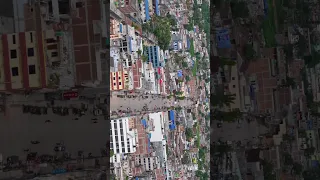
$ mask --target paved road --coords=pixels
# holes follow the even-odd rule
[[[131,110],[137,109],[136,110],[140,112],[147,103],[148,108],[151,109],[158,107],[166,106],[167,107],[176,106],[187,107],[191,107],[193,103],[191,100],[186,100],[188,99],[178,101],[177,104],[174,104],[173,100],[165,98],[159,97],[151,98],[151,95],[148,96],[150,97],[146,99],[140,98],[120,98],[116,96],[111,97],[110,102],[110,111],[126,110],[127,108],[131,108]]]
[[[41,97],[39,96],[30,97],[30,101],[26,101],[24,98],[16,96],[8,100],[8,103],[13,103],[14,105],[8,104],[6,115],[0,114],[0,153],[2,153],[5,158],[12,155],[16,155],[21,156],[25,155],[22,149],[29,149],[40,154],[51,154],[56,143],[63,141],[66,146],[66,150],[74,156],[78,150],[82,150],[86,153],[90,152],[98,156],[100,155],[100,149],[106,146],[106,138],[101,136],[106,134],[106,129],[108,121],[104,120],[104,117],[100,116],[95,117],[92,113],[88,113],[77,120],[74,120],[76,116],[72,114],[70,109],[70,115],[65,116],[61,116],[53,113],[51,108],[48,109],[48,114],[44,115],[35,115],[22,113],[22,106],[17,104],[36,104],[43,105],[47,103],[45,101],[41,101]],[[29,142],[33,140],[39,140],[41,144],[33,145]],[[92,123],[94,117],[98,119],[96,124]],[[67,106],[66,102],[61,102],[60,106]],[[51,123],[45,123],[46,120],[51,120]],[[81,102],[75,101],[72,103],[81,103]]]
[[[211,138],[215,141],[219,140],[219,138],[224,141],[253,141],[257,139],[252,137],[258,137],[259,135],[267,132],[267,128],[260,125],[256,122],[254,121],[249,123],[246,121],[242,121],[242,122],[239,129],[238,126],[238,122],[230,123],[224,122],[222,128],[217,128],[216,123],[213,124],[215,125],[211,128],[214,128],[213,133],[211,133]]]

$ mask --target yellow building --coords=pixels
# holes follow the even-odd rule
[[[33,31],[24,32],[9,34],[5,34],[1,35],[0,51],[2,54],[0,57],[0,91],[16,91],[22,90],[22,91],[34,89],[42,88],[46,87],[46,71],[45,73],[46,66],[44,53],[43,40],[42,33],[38,34]]]
[[[110,90],[112,91],[116,91],[121,90],[128,89],[128,85],[129,79],[128,72],[126,71],[118,71],[116,72],[110,72]]]

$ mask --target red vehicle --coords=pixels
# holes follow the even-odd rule
[[[63,98],[66,99],[77,98],[78,96],[78,92],[74,91],[69,91],[71,92],[67,92],[63,93]]]

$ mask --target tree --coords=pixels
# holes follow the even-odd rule
[[[316,168],[311,168],[307,170],[302,173],[304,180],[313,180],[320,179],[320,168],[318,167]]]
[[[142,57],[141,57],[143,62],[148,62],[148,57],[146,55],[142,55]]]
[[[274,173],[274,169],[272,164],[270,162],[263,160],[262,161],[263,168],[264,174],[264,179],[267,180],[276,180],[276,174]]]
[[[187,75],[185,78],[186,82],[189,82],[190,81],[190,77]]]
[[[313,147],[308,147],[308,148],[304,150],[304,155],[307,157],[309,157],[315,153],[315,148]]]
[[[286,44],[288,45],[285,45],[283,49],[284,51],[285,57],[287,62],[292,62],[293,58],[293,50],[294,46],[291,44]]]
[[[213,94],[212,103],[213,106],[223,107],[224,106],[229,106],[234,103],[234,102],[236,98],[236,94],[224,94],[224,90],[218,89],[217,89],[215,94]]]
[[[186,152],[183,156],[183,158],[181,160],[182,164],[190,164],[191,162],[190,158]]]
[[[213,119],[215,120],[219,120],[227,122],[234,122],[242,117],[243,113],[239,111],[241,110],[238,109],[234,109],[236,110],[233,110],[229,112],[222,111],[218,110],[215,110],[214,114],[213,112]]]
[[[297,51],[297,56],[300,58],[304,57],[306,52],[307,52],[307,49],[306,44],[308,44],[307,40],[306,39],[302,34],[298,33],[299,39],[298,41],[294,46]]]
[[[179,100],[184,100],[185,98],[185,96],[180,96],[176,98]]]
[[[283,154],[284,160],[284,164],[288,166],[288,165],[292,165],[293,164],[293,160],[291,154],[287,153],[285,153]]]
[[[220,59],[219,57],[219,61],[220,67],[228,66],[232,66],[236,65],[236,61],[228,59],[228,58],[221,57]]]
[[[157,16],[153,16],[151,20],[147,23],[145,23],[144,27],[147,31],[151,31],[156,37],[158,41],[158,45],[159,45],[161,49],[165,50],[169,49],[169,45],[171,40],[171,27],[170,20],[166,17]]]
[[[254,60],[255,56],[256,58],[256,53],[251,44],[246,44],[244,47],[244,54],[246,59],[250,61],[253,60]]]
[[[171,26],[173,27],[177,25],[177,23],[175,17],[168,13],[166,16],[168,20],[169,21]]]
[[[284,134],[283,136],[283,140],[291,143],[293,140],[294,142],[294,137],[287,134]]]
[[[303,167],[300,163],[295,163],[297,162],[293,163],[292,171],[293,171],[295,175],[300,175],[302,173]]]
[[[184,61],[182,63],[182,67],[186,69],[187,67],[188,69],[188,63]]]
[[[194,131],[190,128],[186,128],[185,131],[186,139],[190,140],[191,139],[194,137],[193,132]]]
[[[202,178],[202,173],[203,175],[202,171],[198,170],[195,172],[195,175],[200,178],[201,176]]]
[[[214,152],[221,153],[219,154],[224,154],[229,152],[232,151],[232,147],[226,144],[218,144],[220,145],[216,145],[214,148]]]
[[[233,1],[230,3],[232,14],[232,16],[235,18],[247,18],[249,16],[249,12],[246,2],[242,1]]]
[[[110,150],[110,156],[111,158],[114,154],[113,150]]]

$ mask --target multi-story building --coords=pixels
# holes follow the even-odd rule
[[[128,83],[129,79],[128,75],[129,76],[127,71],[119,71],[115,72],[110,72],[110,90],[113,91],[128,89]]]
[[[160,168],[160,166],[159,157],[155,156],[150,156],[144,157],[139,155],[135,157],[135,164],[139,166],[140,165],[144,166],[145,171],[152,171],[156,169]]]
[[[111,17],[110,20],[110,39],[115,39],[120,38],[122,37],[123,29],[124,28],[122,23],[115,19]]]
[[[129,118],[124,118],[112,120],[111,119],[110,126],[111,124],[110,137],[110,150],[112,150],[114,154],[110,159],[111,162],[115,163],[119,163],[121,159],[123,154],[135,153],[136,151],[137,142],[136,141],[137,137],[136,129],[134,129],[134,123],[131,122],[135,120],[133,118]]]
[[[1,75],[0,79],[1,83],[0,86],[0,90],[9,92],[19,90],[25,91],[33,89],[39,89],[47,87],[46,68],[46,60],[44,54],[44,47],[43,38],[38,36],[34,30],[29,32],[23,32],[10,34],[6,34],[2,35],[0,48],[1,46],[0,70]]]
[[[124,13],[125,14],[129,14],[134,12],[138,12],[138,1],[136,0],[119,0],[119,7],[120,11]]]
[[[159,2],[159,0],[153,0],[154,13],[158,16],[160,16]]]
[[[152,62],[154,68],[160,67],[164,67],[165,65],[164,56],[162,55],[161,57],[161,51],[159,46],[148,46],[144,49],[144,53],[147,57],[148,55],[148,62]]]
[[[152,65],[152,63],[145,63],[144,66],[144,74],[145,86],[144,86],[146,90],[150,93],[156,93],[156,87],[155,83],[156,83],[155,75],[155,71]]]
[[[14,8],[15,29],[17,32],[32,31],[36,31],[37,39],[41,39],[44,31],[52,29],[59,35],[64,44],[63,46],[59,46],[67,58],[69,62],[63,64],[69,64],[73,66],[68,68],[69,77],[66,73],[62,73],[60,77],[68,77],[61,80],[61,82],[71,81],[75,83],[69,83],[68,86],[86,85],[94,83],[96,85],[100,85],[108,83],[107,75],[105,73],[108,68],[105,62],[106,61],[105,56],[108,44],[106,39],[109,38],[106,22],[106,16],[105,12],[106,6],[103,1],[80,1],[58,0],[35,1],[21,0],[13,0]],[[60,85],[60,88],[65,87],[65,85]],[[67,69],[66,67],[60,67],[62,68]]]

